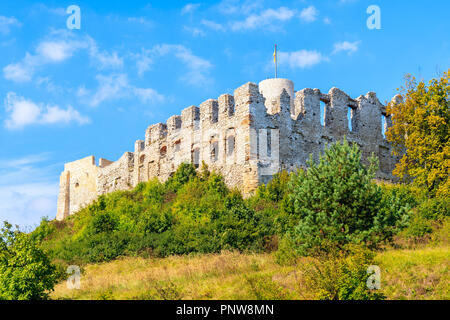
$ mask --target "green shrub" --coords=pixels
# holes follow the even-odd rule
[[[424,218],[430,220],[443,220],[447,217],[450,217],[450,197],[440,197],[434,198],[427,199],[420,204],[417,208],[418,214]]]
[[[97,234],[104,233],[112,232],[118,229],[118,222],[113,215],[107,212],[101,212],[96,215],[93,218],[90,223],[88,227],[89,231],[90,232],[95,235]]]
[[[93,262],[109,261],[123,255],[145,255],[166,256],[174,254],[188,254],[193,252],[212,253],[227,249],[248,250],[263,250],[271,240],[274,233],[272,218],[267,211],[255,212],[238,191],[230,191],[225,184],[222,177],[214,172],[210,173],[204,166],[198,176],[192,166],[183,163],[173,176],[164,184],[155,179],[139,185],[131,191],[121,191],[101,196],[91,205],[65,220],[65,230],[57,231],[56,224],[43,221],[34,236],[38,238],[47,238],[41,245],[48,248],[52,258],[78,264]]]
[[[32,237],[17,230],[13,232],[11,225],[6,222],[0,232],[0,299],[17,300],[34,300],[47,299],[49,291],[52,291],[58,279],[58,273],[55,266],[51,264],[49,259],[43,251],[39,248],[36,240]]]
[[[412,189],[412,188],[407,185],[401,184],[397,184],[389,185],[385,184],[381,186],[383,196],[382,199],[383,207],[382,209],[385,216],[385,220],[389,220],[388,224],[397,228],[397,231],[407,227],[410,218],[413,212],[412,209],[416,207],[419,202]]]
[[[316,258],[310,259],[309,262],[299,265],[302,275],[303,282],[303,287],[309,291],[313,292],[315,298],[321,300],[376,300],[385,299],[384,295],[376,290],[369,289],[367,283],[369,278],[372,274],[368,272],[368,267],[373,265],[374,253],[366,249],[358,247],[348,247],[344,250],[331,250]]]
[[[279,173],[276,173],[268,184],[259,186],[256,191],[256,197],[263,198],[274,202],[278,202],[283,199],[285,195],[288,191],[288,185],[290,178],[290,174],[284,170]]]
[[[167,187],[175,192],[182,186],[192,179],[198,176],[197,175],[195,168],[192,164],[184,163],[182,163],[172,177],[170,177],[166,183]]]
[[[422,215],[418,212],[417,212],[413,216],[408,226],[403,233],[406,237],[411,239],[418,240],[431,233],[433,230],[431,221],[427,219]]]
[[[448,245],[450,242],[450,217],[446,217],[442,222],[442,223],[436,226],[435,227],[431,236],[432,243],[436,245]]]
[[[244,276],[246,281],[249,288],[250,293],[254,299],[259,300],[287,300],[291,298],[291,294],[285,289],[272,280],[272,277],[268,275],[257,275]]]
[[[299,256],[296,252],[296,250],[295,245],[290,237],[285,236],[281,240],[278,245],[278,249],[275,254],[275,259],[276,263],[283,266],[288,265],[294,265],[297,261],[299,257]]]

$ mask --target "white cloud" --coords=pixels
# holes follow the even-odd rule
[[[42,114],[42,118],[41,123],[46,124],[69,123],[73,121],[81,124],[85,124],[91,122],[87,117],[81,116],[79,112],[69,105],[66,109],[62,109],[57,106],[47,106],[46,112]]]
[[[20,158],[14,159],[0,159],[0,170],[4,169],[19,168],[44,161],[48,159],[48,153],[43,153],[39,154],[29,155],[28,156]]]
[[[243,1],[237,0],[224,0],[218,4],[218,10],[224,14],[246,14],[246,15],[259,9],[263,7],[263,1],[261,0],[247,0]]]
[[[57,183],[47,182],[27,183],[19,184],[10,182],[8,185],[0,185],[0,223],[6,220],[11,223],[20,225],[22,227],[30,227],[39,223],[40,219],[45,216],[50,218],[54,218],[56,214],[57,195],[59,188]]]
[[[105,51],[100,52],[96,43],[92,38],[89,38],[89,53],[91,57],[97,65],[98,69],[104,69],[108,68],[117,69],[123,67],[123,58],[120,58],[116,52],[109,53]]]
[[[300,19],[304,21],[305,22],[312,22],[316,20],[318,15],[318,10],[313,6],[309,6],[301,11],[300,14]]]
[[[207,27],[216,31],[225,31],[226,28],[222,25],[213,21],[204,19],[200,22]]]
[[[74,48],[73,44],[65,41],[49,41],[40,43],[36,51],[41,57],[50,61],[51,62],[59,62],[63,61],[72,56],[74,52],[77,48]]]
[[[20,27],[22,24],[14,17],[12,17],[0,16],[0,33],[4,34],[5,35],[9,34],[10,30],[10,28],[16,26],[16,27]]]
[[[84,88],[79,88],[79,96],[86,98],[88,102],[92,107],[96,107],[105,101],[123,98],[128,98],[133,96],[139,99],[144,103],[153,103],[165,101],[165,97],[152,88],[140,88],[130,85],[126,74],[115,74],[107,76],[99,75],[97,77],[99,84],[97,91],[92,95]]]
[[[67,109],[61,109],[61,107],[48,105],[44,106],[42,104],[38,105],[32,101],[16,95],[14,92],[9,92],[6,97],[5,102],[5,109],[7,114],[7,118],[4,123],[6,128],[12,130],[22,129],[27,126],[35,124],[45,125],[54,124],[67,124],[71,122],[75,122],[79,124],[85,124],[90,122],[89,118],[83,116],[76,110],[72,106],[68,106]]]
[[[140,24],[140,25],[149,27],[153,26],[153,22],[143,17],[130,17],[126,20],[131,23],[135,23]]]
[[[36,80],[36,84],[40,87],[44,87],[47,91],[53,93],[57,93],[61,94],[64,92],[64,88],[60,86],[55,84],[51,79],[50,77],[38,77]]]
[[[107,69],[105,68],[117,69],[123,67],[123,59],[115,52],[110,53],[106,51],[100,51],[94,39],[88,36],[78,38],[65,31],[54,31],[49,40],[43,40],[37,46],[34,54],[26,53],[25,57],[20,62],[8,64],[3,70],[5,79],[17,82],[27,82],[31,81],[36,70],[48,64],[54,64],[61,63],[67,60],[80,50],[87,50],[92,64],[98,69]]]
[[[187,32],[191,33],[192,35],[196,37],[201,36],[205,36],[205,32],[201,29],[200,28],[184,26],[183,29],[184,30]]]
[[[269,9],[265,10],[258,14],[252,14],[248,16],[245,20],[241,21],[236,21],[231,23],[231,30],[235,31],[248,30],[253,30],[265,27],[271,29],[278,27],[273,23],[282,22],[290,20],[296,13],[296,11],[285,7],[281,7],[277,9]]]
[[[185,65],[187,69],[187,71],[181,79],[192,85],[202,85],[212,80],[209,77],[209,72],[213,65],[207,60],[197,56],[189,49],[182,45],[165,44],[155,45],[152,49],[143,49],[141,53],[133,55],[136,61],[136,65],[138,70],[138,73],[141,77],[146,71],[150,70],[152,66],[158,58],[169,55],[173,55]]]
[[[160,102],[164,100],[164,96],[160,94],[155,90],[151,88],[133,88],[134,94],[144,103],[151,103]]]
[[[107,76],[98,75],[97,79],[99,83],[99,87],[97,91],[90,100],[90,106],[97,106],[101,103],[106,100],[119,98],[123,97],[124,93],[124,89],[128,86],[128,82],[127,78],[125,74],[119,74],[121,75],[107,77]]]
[[[154,62],[154,58],[152,57],[151,50],[148,50],[142,49],[141,53],[131,55],[136,61],[136,66],[138,71],[138,75],[141,77],[149,70],[150,70]]]
[[[307,50],[298,50],[300,51],[288,52],[281,52],[283,51],[278,52],[278,60],[280,65],[285,65],[293,69],[300,68],[302,69],[314,66],[324,61],[329,60],[319,52],[314,50],[311,51]]]
[[[38,223],[43,215],[53,219],[56,214],[56,209],[58,189],[58,177],[54,172],[54,166],[44,165],[49,156],[48,152],[43,154],[29,155],[14,159],[0,159],[0,222],[6,220],[14,224],[18,224],[22,227],[31,226]]]
[[[32,75],[34,71],[32,66],[31,66],[26,63],[17,63],[13,64],[10,64],[6,66],[3,70],[5,79],[10,80],[16,82],[26,82],[31,81]],[[24,61],[28,60],[25,57]]]
[[[182,77],[183,80],[192,85],[202,85],[206,83],[210,80],[208,76],[209,71],[212,66],[210,62],[193,54],[189,49],[181,45],[162,45],[160,48],[162,52],[169,51],[173,52],[175,56],[183,62],[186,66],[188,70],[185,76]]]
[[[357,51],[359,48],[360,41],[351,42],[345,41],[343,42],[339,42],[334,44],[334,49],[333,54],[335,54],[343,51],[349,53],[347,54],[351,54]]]
[[[190,3],[188,4],[187,4],[182,8],[181,13],[184,14],[191,13],[197,9],[200,5],[199,3]]]

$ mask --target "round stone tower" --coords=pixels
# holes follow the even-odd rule
[[[266,100],[265,105],[268,113],[273,114],[278,111],[274,109],[276,105],[273,103],[275,99],[279,98],[284,88],[290,96],[290,100],[291,112],[293,111],[294,105],[295,94],[294,89],[294,84],[291,80],[287,79],[275,78],[271,78],[273,79],[268,79],[264,80],[259,83],[259,90]]]

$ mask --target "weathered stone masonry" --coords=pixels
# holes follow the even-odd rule
[[[365,159],[373,153],[379,157],[380,169],[377,175],[380,179],[392,180],[391,173],[395,162],[389,145],[382,135],[382,116],[386,117],[385,110],[373,91],[354,100],[338,88],[332,88],[326,95],[317,89],[305,89],[295,92],[292,81],[285,79],[267,79],[258,84],[248,83],[235,90],[234,96],[226,94],[220,96],[217,100],[211,99],[204,102],[199,107],[191,106],[181,111],[181,115],[171,116],[166,123],[153,124],[145,131],[145,140],[136,140],[133,152],[127,152],[116,162],[100,159],[98,167],[93,156],[66,164],[61,175],[56,219],[61,220],[89,204],[100,195],[118,190],[131,189],[139,183],[156,177],[162,181],[166,180],[182,162],[194,163],[197,167],[203,160],[211,169],[220,172],[229,186],[238,188],[247,196],[260,184],[269,181],[273,172],[285,169],[291,171],[299,167],[304,167],[310,154],[316,159],[327,143],[339,140],[346,136],[348,140],[358,144]],[[351,113],[351,131],[347,112]],[[386,127],[391,124],[388,116],[385,121]],[[325,109],[321,120],[321,103]],[[268,165],[276,170],[267,170]]]

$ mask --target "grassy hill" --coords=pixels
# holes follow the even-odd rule
[[[68,290],[64,281],[60,282],[50,297],[54,299],[384,299],[449,299],[449,267],[450,201],[448,197],[431,198],[421,189],[406,185],[379,184],[373,180],[374,165],[366,166],[360,160],[360,150],[345,143],[330,146],[317,164],[311,162],[308,170],[289,174],[285,172],[276,175],[269,184],[260,186],[252,197],[244,200],[239,191],[228,189],[221,176],[204,168],[198,171],[191,165],[182,164],[171,179],[164,183],[154,180],[139,184],[134,190],[117,192],[102,196],[93,203],[62,222],[44,220],[31,236],[59,268],[62,281],[67,265],[79,265],[83,269],[81,290]],[[372,264],[381,267],[382,290],[369,290],[366,283],[370,275],[367,270]]]
[[[147,258],[125,257],[111,262],[85,265],[80,290],[68,290],[65,281],[58,284],[50,297],[54,299],[312,299],[315,295],[302,285],[302,272],[298,265],[282,266],[276,263],[273,254],[264,254],[229,252],[223,252],[219,254],[204,254],[184,256],[173,256],[165,258]],[[381,290],[388,299],[450,299],[450,246],[440,246],[417,249],[391,249],[377,254],[375,261],[381,268]],[[305,263],[306,258],[302,258],[296,264]]]

